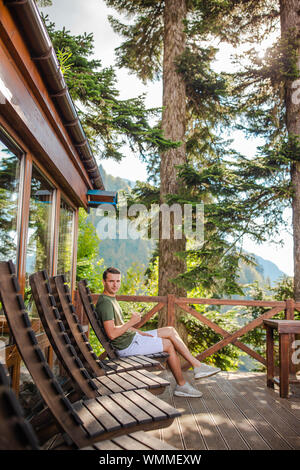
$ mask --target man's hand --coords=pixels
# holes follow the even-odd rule
[[[137,324],[141,321],[141,317],[138,313],[134,312],[133,313],[131,317],[130,322],[130,323],[132,326]]]

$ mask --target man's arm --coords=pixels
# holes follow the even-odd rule
[[[116,326],[114,320],[109,320],[103,321],[103,325],[106,333],[109,339],[112,340],[120,336],[130,329],[136,324],[140,322],[141,318],[141,317],[138,313],[133,313],[129,321],[120,326]]]

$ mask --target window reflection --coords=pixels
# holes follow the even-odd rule
[[[53,219],[53,209],[54,189],[42,174],[33,166],[32,174],[30,202],[29,221],[27,243],[26,270],[26,285],[25,300],[28,309],[33,315],[37,312],[32,301],[30,288],[28,279],[30,274],[38,271],[46,269],[49,274],[51,273],[52,259]]]
[[[17,260],[18,237],[17,230],[17,224],[18,208],[20,199],[19,195],[20,179],[20,159],[7,147],[5,143],[0,140],[0,260],[4,261],[12,259],[15,264]]]
[[[62,199],[61,200],[60,210],[59,231],[58,252],[57,267],[57,274],[65,274],[67,282],[70,283],[71,281],[72,262],[73,252],[73,234],[74,212],[70,206]]]

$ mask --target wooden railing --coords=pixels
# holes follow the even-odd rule
[[[202,323],[210,328],[223,337],[223,339],[208,348],[196,357],[200,360],[203,360],[209,356],[214,354],[221,349],[229,344],[232,344],[251,356],[262,364],[266,365],[265,358],[239,340],[240,337],[263,324],[263,320],[268,319],[283,311],[285,319],[293,319],[295,310],[300,310],[300,304],[291,299],[284,301],[237,300],[217,299],[189,298],[177,297],[171,293],[170,295],[153,297],[147,296],[138,296],[120,295],[116,297],[118,301],[122,301],[139,303],[156,303],[156,305],[152,308],[143,316],[141,322],[135,327],[140,328],[159,311],[166,307],[167,313],[167,326],[175,326],[175,306],[180,307],[184,312],[188,313],[196,318]],[[192,305],[221,305],[232,306],[261,307],[268,308],[268,310],[233,333],[225,330],[217,324],[212,321],[203,314],[194,309]],[[76,309],[80,316],[82,322],[87,323],[78,293],[76,293]],[[92,294],[92,300],[96,304],[99,294]],[[187,363],[182,366],[185,369],[191,366]]]
[[[266,364],[266,359],[238,339],[253,329],[262,325],[264,319],[268,319],[280,312],[284,310],[286,319],[293,319],[295,310],[300,311],[300,302],[297,303],[292,299],[284,301],[251,301],[216,299],[190,298],[177,297],[172,294],[165,296],[135,296],[123,295],[117,296],[117,300],[122,301],[140,303],[156,303],[142,318],[141,322],[137,326],[138,328],[143,326],[157,313],[166,307],[167,313],[167,326],[175,326],[175,306],[180,307],[183,311],[192,315],[205,325],[209,327],[217,333],[221,335],[223,339],[208,348],[197,356],[199,360],[203,360],[231,343],[264,365]],[[262,307],[270,309],[238,330],[232,333],[227,331],[193,308],[196,304],[207,305],[222,305],[233,306]],[[21,358],[15,345],[5,347],[6,363],[11,370],[12,385],[17,394],[19,390]],[[38,337],[40,347],[45,350],[48,356],[48,361],[51,365],[53,361],[52,351],[47,336],[42,332]],[[83,325],[89,325],[83,310],[77,290],[74,299],[78,317]],[[8,334],[9,330],[5,317],[0,316],[0,331]],[[37,318],[32,326],[36,331],[39,330],[40,322]],[[99,294],[92,294],[93,302],[96,304]],[[190,366],[187,363],[183,365],[184,370]]]

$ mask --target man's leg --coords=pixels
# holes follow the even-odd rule
[[[190,352],[184,342],[183,342],[175,328],[171,327],[165,327],[157,330],[157,334],[159,337],[169,339],[173,345],[176,351],[182,355],[194,368],[194,378],[199,379],[209,377],[221,371],[219,367],[210,366],[197,360]]]
[[[174,390],[174,395],[178,396],[199,398],[203,395],[199,390],[191,386],[185,379],[183,375],[179,358],[172,342],[167,338],[158,337],[156,330],[147,335],[142,335],[138,333],[131,345],[125,350],[121,350],[119,353],[121,357],[125,357],[129,355],[144,354],[149,354],[163,350],[169,354],[167,361],[171,371],[177,383],[177,384]]]
[[[184,342],[183,342],[175,328],[171,327],[162,327],[164,328],[159,328],[157,331],[158,336],[162,338],[163,339],[168,339],[173,345],[176,351],[182,355],[193,367],[200,367],[202,363],[195,358],[190,352]]]
[[[183,376],[182,372],[179,358],[176,353],[176,352],[172,343],[169,339],[162,338],[163,346],[163,350],[169,354],[169,357],[167,361],[170,368],[178,385],[182,385],[186,382]]]
[[[174,376],[177,383],[174,391],[174,395],[178,396],[189,397],[193,397],[198,398],[202,396],[202,393],[197,389],[191,386],[191,384],[186,381],[183,376],[181,368],[180,361],[173,344],[169,339],[162,338],[163,346],[163,350],[169,353],[168,364]]]

